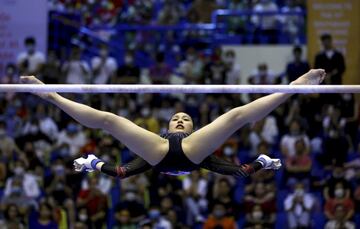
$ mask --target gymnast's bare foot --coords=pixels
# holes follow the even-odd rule
[[[20,78],[20,82],[24,84],[40,84],[44,85],[45,84],[34,76],[21,76]],[[47,93],[43,92],[45,93],[32,93],[44,99],[49,100],[53,97],[52,96],[56,94],[57,93]]]
[[[305,74],[301,76],[297,79],[295,81],[291,82],[291,85],[317,85],[321,83],[325,78],[326,74],[325,70],[321,69],[312,69]]]

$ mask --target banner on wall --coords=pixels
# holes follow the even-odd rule
[[[24,44],[24,38],[31,36],[35,38],[37,43],[37,50],[46,53],[47,47],[47,33],[48,19],[47,0],[0,0],[0,76],[4,75],[5,66],[9,63],[16,63],[16,59],[18,54],[25,49]]]
[[[359,66],[360,62],[360,0],[307,0],[308,17],[307,29],[308,35],[308,56],[310,61],[314,64],[315,55],[322,49],[320,38],[321,34],[328,33],[332,35],[335,48],[344,54],[346,62],[346,71],[343,77],[343,84],[360,84],[360,70]]]

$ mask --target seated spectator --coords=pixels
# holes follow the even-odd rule
[[[99,55],[92,58],[91,63],[93,78],[91,81],[95,84],[107,84],[113,76],[115,73],[117,69],[117,64],[116,59],[110,56],[109,55],[109,50],[107,46],[102,44],[99,48]]]
[[[330,178],[329,178],[324,181],[325,185],[323,189],[323,195],[326,201],[327,200],[331,199],[336,197],[335,196],[336,185],[340,183],[343,188],[342,190],[344,191],[344,195],[346,198],[350,198],[351,190],[351,186],[350,182],[345,179],[345,176],[344,171],[342,167],[335,167],[334,169],[333,167],[333,172]]]
[[[237,217],[238,215],[238,211],[239,207],[234,198],[233,191],[233,186],[227,178],[223,177],[222,177],[215,182],[213,186],[213,194],[212,198],[209,198],[210,202],[209,207],[211,210],[213,206],[218,203],[222,204],[225,207],[227,216]]]
[[[347,219],[346,220],[347,213],[345,207],[342,205],[337,205],[335,208],[335,214],[333,219],[329,220],[326,224],[324,228],[327,229],[335,229],[339,228],[350,229],[356,229],[355,224]]]
[[[286,75],[288,83],[292,82],[293,81],[299,77],[297,76],[299,76],[307,72],[310,68],[308,61],[302,60],[302,48],[299,46],[295,46],[293,49],[293,61],[288,63],[286,69]],[[290,1],[293,2],[292,0]]]
[[[208,202],[206,198],[208,184],[207,180],[202,177],[200,171],[192,171],[190,175],[186,177],[183,181],[183,189],[185,193],[184,198],[186,208],[188,209],[187,214],[187,225],[192,225],[196,221],[204,221],[202,214],[207,208]]]
[[[16,160],[12,171],[14,175],[8,178],[6,182],[3,199],[2,200],[3,204],[11,204],[9,203],[15,204],[22,210],[28,209],[28,207],[32,206],[36,206],[36,200],[40,195],[40,188],[38,184],[34,175],[26,171],[26,164],[21,160]]]
[[[129,211],[125,209],[123,209],[118,212],[115,212],[115,225],[112,227],[115,229],[135,229],[137,228],[135,223],[131,222],[131,219]]]
[[[277,28],[277,15],[268,15],[264,16],[256,14],[254,14],[251,18],[251,20],[255,27],[255,34],[256,34],[254,42],[256,43],[260,41],[261,36],[263,36],[266,40],[267,38],[267,43],[269,43],[273,44],[278,42],[278,32],[279,32]],[[254,13],[278,12],[278,7],[274,0],[261,0],[256,3],[253,8]]]
[[[194,23],[210,23],[211,21],[211,16],[213,11],[217,9],[216,1],[214,0],[209,0],[211,1],[205,0],[195,0],[191,5],[189,8],[187,15],[189,22]]]
[[[300,43],[299,35],[304,29],[304,16],[300,15],[283,15],[285,16],[280,16],[280,20],[283,25],[283,31],[288,37],[288,41],[291,43],[296,43],[294,44]],[[283,13],[299,13],[303,12],[302,8],[298,5],[296,1],[292,0],[286,0],[284,6],[279,10]]]
[[[170,222],[173,229],[190,229],[190,227],[185,226],[183,222],[180,219],[179,215],[177,215],[176,211],[171,209],[167,212],[166,216],[169,221]]]
[[[154,65],[150,67],[149,73],[150,79],[152,84],[169,84],[171,75],[172,72],[170,67],[166,64],[165,59],[165,54],[163,53],[157,53],[156,56],[156,61]]]
[[[229,17],[228,22],[228,30],[229,30],[231,34],[244,34],[246,27],[245,28],[248,18],[247,16],[241,16],[237,15],[235,16]],[[239,11],[249,10],[249,6],[248,2],[240,0],[232,0],[229,5],[228,9],[230,10]]]
[[[124,192],[123,197],[121,201],[115,208],[115,210],[116,214],[117,214],[123,210],[127,210],[129,212],[130,218],[130,222],[133,223],[137,224],[138,223],[145,218],[146,214],[146,212],[144,204],[140,201],[138,196],[135,190],[131,191],[130,190],[126,192]]]
[[[174,205],[173,200],[169,197],[171,196],[166,196],[162,198],[160,202],[160,211],[162,215],[166,216],[169,211],[175,211],[176,215],[178,216],[183,215],[182,209],[178,206]],[[180,219],[179,220],[180,222]]]
[[[246,220],[244,228],[256,228],[257,225],[261,225],[265,228],[273,228],[274,222],[275,224],[276,215],[275,213],[271,213],[270,215],[264,213],[260,205],[255,205],[250,213],[247,213],[245,219]]]
[[[157,21],[158,25],[174,25],[178,24],[185,14],[185,10],[181,2],[177,0],[165,0],[162,8],[158,14]]]
[[[24,221],[21,216],[17,205],[13,204],[8,204],[10,205],[5,206],[4,215],[4,219],[0,220],[0,228],[20,228],[25,228],[25,224]]]
[[[55,51],[54,50],[50,50],[47,55],[47,59],[42,68],[41,71],[42,78],[45,83],[52,84],[64,83],[65,81],[63,76],[61,72],[61,65],[60,61],[57,56]]]
[[[300,139],[295,142],[295,156],[291,157],[287,157],[286,160],[285,165],[288,178],[293,178],[300,179],[304,177],[309,177],[312,166],[312,160],[308,153],[307,155],[305,144],[303,139]]]
[[[335,188],[334,192],[335,196],[332,198],[327,199],[325,205],[324,209],[326,217],[330,220],[334,220],[336,215],[335,216],[337,206],[341,205],[344,209],[344,220],[348,220],[352,218],[354,214],[355,206],[354,207],[354,202],[351,198],[347,197],[346,196],[346,191],[342,183],[338,182],[335,186]]]
[[[221,55],[221,51],[215,50],[215,54],[212,56],[211,61],[205,64],[203,69],[203,73],[202,73],[206,84],[225,84],[226,72],[227,68],[224,62],[221,58],[222,54]]]
[[[283,124],[288,128],[293,120],[297,120],[301,125],[302,130],[305,131],[309,130],[308,126],[307,119],[303,118],[302,113],[301,115],[300,100],[301,99],[295,98],[290,102],[287,104],[289,104],[287,113],[284,119]]]
[[[288,195],[285,200],[284,204],[284,208],[287,213],[288,224],[290,229],[303,228],[309,228],[311,221],[311,212],[313,208],[315,200],[311,194],[306,192],[303,183],[297,183],[295,187],[294,192]]]
[[[89,179],[89,188],[85,190],[84,189],[79,192],[77,199],[77,206],[81,208],[81,207],[85,207],[86,208],[89,215],[88,216],[90,220],[91,224],[91,228],[101,228],[106,222],[106,215],[108,206],[107,205],[107,197],[101,193],[101,192],[97,187],[97,185],[98,181],[96,177],[92,177],[90,178]]]
[[[271,185],[266,185],[262,182],[258,182],[254,185],[253,189],[247,190],[247,192],[244,198],[245,213],[250,213],[255,205],[260,205],[264,213],[265,214],[269,215],[276,212],[275,192],[271,187]]]
[[[19,77],[17,71],[16,65],[12,63],[10,63],[5,66],[5,70],[4,75],[0,77],[0,84],[11,84],[18,83]]]
[[[90,81],[90,69],[89,65],[85,61],[81,59],[81,49],[78,47],[73,47],[71,51],[71,55],[70,56],[69,61],[65,62],[62,67],[62,74],[64,75],[66,84],[82,84],[89,83]]]
[[[77,124],[73,123],[69,123],[66,128],[66,130],[62,130],[59,134],[56,142],[54,148],[60,151],[60,155],[64,157],[67,156],[74,156],[79,153],[80,149],[86,144],[86,137],[84,133]]]
[[[153,116],[153,111],[150,106],[145,106],[141,108],[140,113],[141,115],[137,118],[134,121],[134,123],[154,133],[159,133],[160,129],[160,127],[159,120]]]
[[[204,63],[202,61],[199,57],[199,55],[196,49],[192,47],[191,47],[186,50],[186,53],[185,60],[181,61],[177,70],[177,73],[181,75],[184,79],[186,84],[197,84],[201,83],[202,79],[202,71]]]
[[[225,206],[219,203],[218,203],[213,206],[212,212],[208,218],[205,222],[203,226],[203,229],[212,229],[219,228],[236,229],[237,227],[236,221],[232,218],[234,217],[228,216],[226,214],[226,210]]]
[[[63,159],[59,157],[56,160],[52,162],[51,171],[52,172],[50,176],[46,177],[45,182],[45,191],[47,195],[55,197],[54,198],[55,202],[59,205],[63,205],[64,202],[72,198],[72,189],[67,185],[70,181],[67,180],[67,173]]]
[[[281,140],[280,141],[281,153],[286,157],[294,157],[296,154],[295,142],[301,139],[302,139],[304,143],[305,148],[303,149],[303,153],[307,155],[310,151],[310,142],[309,138],[306,134],[302,129],[299,121],[298,120],[294,120],[290,122],[289,128],[289,132],[282,136]]]
[[[336,108],[331,105],[328,109],[328,115],[324,117],[323,124],[324,131],[323,150],[323,154],[319,156],[320,162],[325,166],[329,166],[333,165],[338,166],[343,166],[347,158],[347,156],[352,146],[351,140],[349,136],[345,133],[344,129],[346,121],[341,116],[341,111],[337,108]]]
[[[44,54],[40,51],[36,51],[36,41],[34,37],[28,37],[24,39],[24,44],[26,48],[26,51],[21,52],[17,57],[17,64],[19,71],[20,75],[38,75],[42,67],[42,66],[45,62],[45,58]]]
[[[223,60],[226,66],[225,80],[225,84],[232,84],[234,85],[241,84],[241,69],[239,64],[236,59],[236,54],[234,50],[232,49],[226,50],[223,58]]]
[[[270,146],[274,144],[277,139],[278,133],[279,132],[276,120],[273,116],[270,115],[265,118],[253,124],[249,137],[249,141],[251,146],[251,150],[250,154],[253,158],[254,157],[258,155],[257,149],[258,151],[258,145],[260,142],[264,142]]]
[[[160,211],[158,207],[157,206],[153,206],[149,208],[148,219],[150,220],[152,225],[153,225],[153,228],[159,228],[168,229],[172,229],[170,221],[163,216]]]
[[[120,66],[118,69],[116,74],[111,81],[115,84],[136,84],[140,83],[140,70],[139,66],[137,66],[134,59],[134,55],[131,51],[127,51],[124,58],[124,65]]]
[[[251,84],[275,84],[277,80],[277,78],[273,71],[270,69],[269,69],[267,64],[265,63],[259,63],[256,69],[251,72],[251,74],[248,79],[248,83]]]
[[[54,214],[53,209],[51,205],[45,202],[44,202],[40,204],[38,212],[34,211],[30,214],[29,221],[29,228],[49,229],[57,229],[58,227],[57,223],[55,222],[53,218]]]

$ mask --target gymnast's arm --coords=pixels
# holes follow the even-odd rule
[[[122,166],[111,165],[111,164],[100,161],[101,162],[96,163],[96,170],[100,171],[101,172],[110,176],[122,178],[126,178],[135,175],[146,172],[152,168],[152,166],[143,159],[140,157],[136,156],[133,160],[126,164]]]
[[[211,155],[206,158],[205,158],[203,162],[200,163],[200,167],[211,171],[217,173],[225,175],[230,175],[239,178],[247,177],[263,168],[262,166],[259,162],[255,161],[249,164],[237,165],[214,155]]]

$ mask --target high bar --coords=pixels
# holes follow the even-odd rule
[[[360,85],[175,85],[131,84],[48,84],[44,85],[40,84],[0,84],[0,93],[11,92],[15,92],[22,93],[26,92],[35,93],[48,92],[71,93],[184,93],[188,94],[205,93],[273,93],[277,92],[286,93],[360,93]]]

